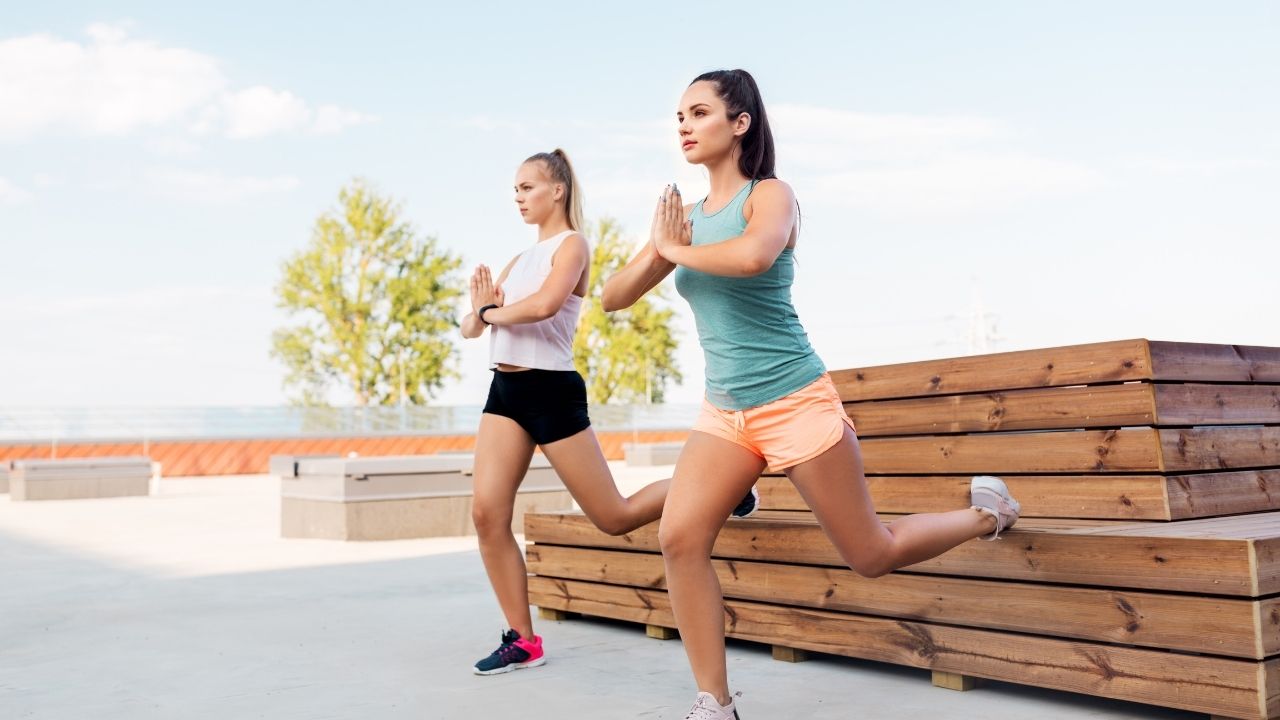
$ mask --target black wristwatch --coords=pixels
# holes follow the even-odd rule
[[[489,304],[480,308],[477,312],[477,316],[480,321],[486,325],[491,324],[484,320],[484,313],[488,310],[495,308],[500,306],[493,304]]]

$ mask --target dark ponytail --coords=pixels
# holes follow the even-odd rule
[[[766,114],[762,97],[754,78],[745,69],[711,71],[698,76],[690,84],[705,81],[714,83],[719,97],[726,104],[728,119],[734,121],[743,113],[747,113],[751,119],[750,127],[741,140],[740,155],[738,161],[740,172],[747,178],[757,180],[775,177],[775,152],[774,141]]]

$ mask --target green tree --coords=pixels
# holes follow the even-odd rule
[[[586,378],[589,400],[594,403],[621,402],[662,402],[668,381],[679,382],[682,378],[675,360],[676,340],[672,321],[674,313],[673,309],[658,306],[654,301],[666,299],[665,288],[660,285],[628,309],[612,313],[605,313],[600,304],[600,289],[605,279],[624,266],[630,258],[634,248],[622,239],[620,226],[613,219],[605,218],[598,221],[587,233],[595,242],[591,264],[591,281],[574,344],[575,367]]]
[[[438,248],[435,237],[419,237],[412,226],[401,217],[401,205],[379,194],[366,182],[357,178],[340,191],[336,207],[317,218],[309,245],[284,262],[282,278],[276,288],[278,304],[301,323],[274,331],[271,355],[287,366],[286,387],[295,391],[294,402],[322,405],[331,386],[346,387],[357,405],[425,402],[448,379],[458,377],[454,339],[458,301],[463,293],[463,280],[455,275],[462,259]]]

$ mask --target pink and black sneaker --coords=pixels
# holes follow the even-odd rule
[[[536,667],[544,664],[546,659],[542,647],[542,638],[536,635],[530,640],[523,639],[516,630],[512,629],[502,633],[500,647],[488,656],[476,663],[473,669],[476,675],[492,675],[504,673],[519,669]]]

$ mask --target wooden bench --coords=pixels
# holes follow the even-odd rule
[[[9,477],[9,493],[13,502],[44,500],[83,499],[149,495],[153,466],[149,457],[108,457],[104,458],[83,458],[48,460],[18,460],[13,462]]]
[[[1001,474],[1024,507],[1023,520],[999,542],[972,541],[931,560],[871,581],[845,568],[789,481],[780,476],[761,477],[762,511],[749,520],[729,520],[712,553],[724,592],[727,634],[771,645],[777,659],[801,660],[807,652],[832,653],[931,669],[936,685],[965,690],[988,678],[1209,713],[1222,718],[1280,718],[1280,349],[1137,340],[839,371],[831,374],[858,429],[871,493],[883,516],[966,507],[970,474]],[[620,539],[603,535],[578,514],[530,514],[526,519],[531,600],[551,618],[580,613],[644,623],[659,638],[674,628],[654,523]]]
[[[474,456],[469,454],[357,458],[297,459],[294,474],[281,476],[281,536],[287,538],[320,538],[346,540],[379,540],[468,535],[476,533],[471,519]],[[536,454],[517,494],[513,528],[522,531],[524,512],[567,510],[573,507],[572,498],[544,456]]]
[[[624,445],[624,453],[625,461],[628,466],[641,466],[674,465],[684,444],[680,442],[670,442],[666,443],[629,443]]]

